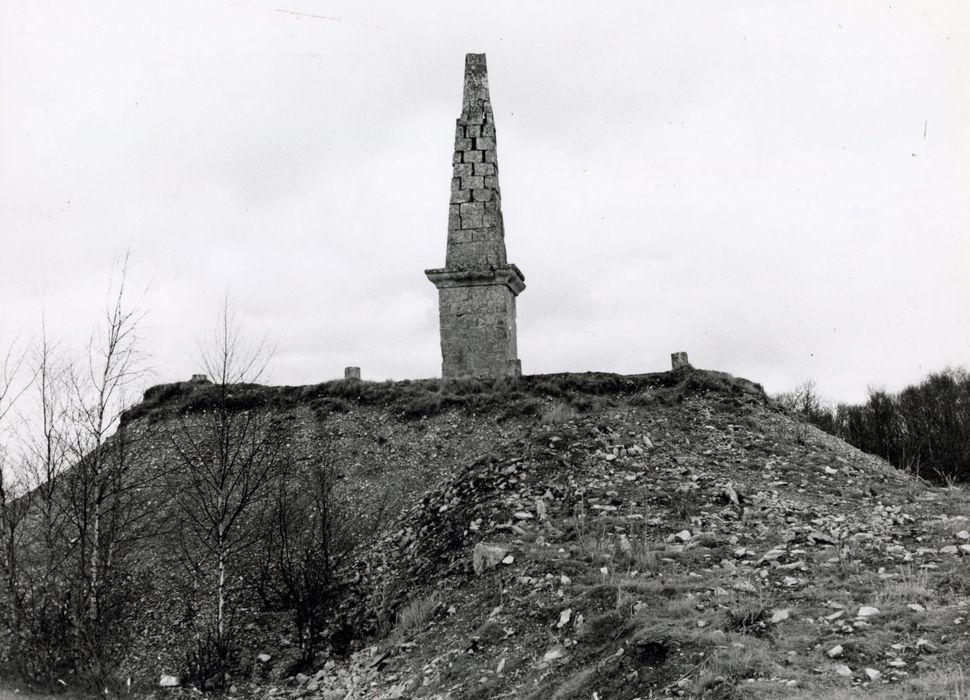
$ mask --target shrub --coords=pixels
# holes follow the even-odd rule
[[[436,393],[420,394],[402,403],[401,410],[403,417],[410,418],[430,417],[437,414],[441,411],[443,402],[440,394]]]
[[[209,626],[187,644],[185,663],[185,681],[194,685],[203,692],[220,689],[225,685],[229,671],[238,664],[238,650],[232,630],[227,628],[220,637],[214,626]]]

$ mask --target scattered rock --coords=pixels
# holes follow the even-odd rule
[[[840,657],[843,653],[843,649],[842,645],[836,645],[828,650],[826,653],[829,658],[836,658]]]
[[[554,647],[553,647],[546,652],[542,658],[542,662],[548,662],[564,658],[569,654],[563,646],[559,645]]]
[[[506,556],[508,552],[504,547],[479,542],[475,547],[473,551],[473,567],[476,574],[480,575],[484,572],[497,566]]]
[[[629,556],[632,552],[632,544],[629,540],[625,534],[621,534],[619,541],[619,549],[621,553],[625,556]]]
[[[782,609],[774,612],[774,613],[770,619],[771,624],[776,624],[788,619],[789,619],[790,614],[788,609]]]
[[[869,668],[865,668],[864,672],[870,681],[877,681],[882,676],[881,672],[875,669]]]
[[[835,667],[835,671],[837,675],[844,677],[852,677],[852,671],[850,667],[844,664],[837,664]]]
[[[559,620],[556,626],[559,629],[563,628],[567,624],[568,624],[571,618],[572,612],[571,608],[567,608],[562,610],[560,614]]]
[[[180,686],[180,682],[178,678],[173,675],[168,675],[166,674],[161,676],[159,683],[159,687],[176,687]]]
[[[866,618],[874,616],[880,613],[880,611],[878,608],[871,606],[863,606],[859,608],[856,616],[859,618]]]

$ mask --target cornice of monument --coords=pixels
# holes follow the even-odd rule
[[[525,277],[513,263],[506,266],[487,269],[462,270],[443,268],[425,270],[426,277],[439,289],[445,288],[502,285],[507,286],[516,296],[525,289]]]

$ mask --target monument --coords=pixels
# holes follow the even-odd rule
[[[494,118],[490,102],[485,54],[466,54],[462,111],[457,121],[448,222],[448,233],[445,268],[425,270],[428,279],[438,288],[442,374],[443,378],[520,376],[522,367],[517,356],[516,325],[516,297],[525,288],[524,277],[516,266],[507,262],[499,183]]]

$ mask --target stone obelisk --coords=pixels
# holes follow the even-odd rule
[[[516,328],[516,297],[525,288],[524,277],[516,266],[507,262],[498,174],[494,119],[489,96],[485,54],[466,54],[462,113],[457,119],[445,268],[426,270],[427,277],[438,289],[443,378],[520,376],[522,367],[517,355]]]

